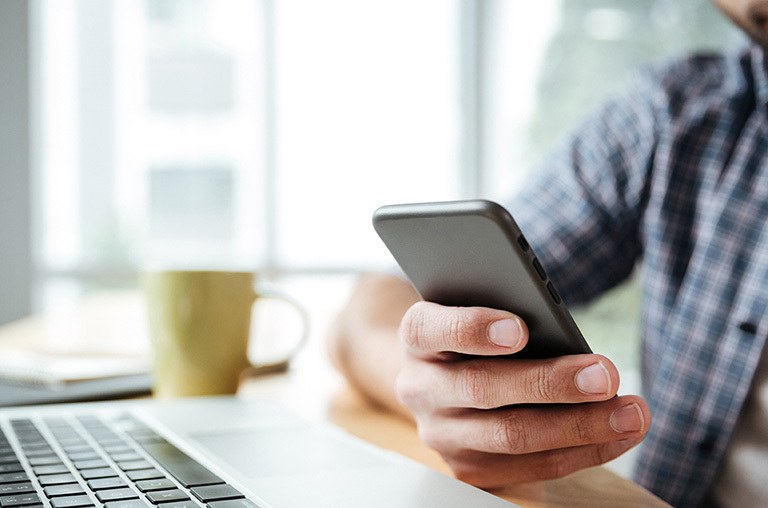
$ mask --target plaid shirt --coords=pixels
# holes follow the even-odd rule
[[[643,389],[655,418],[641,450],[636,480],[675,506],[701,505],[706,499],[744,402],[768,333],[768,146],[768,83],[761,49],[752,47],[728,54],[697,54],[642,73],[628,92],[607,103],[555,152],[510,207],[565,299],[572,304],[584,302],[627,278],[637,263],[642,262],[643,303]]]

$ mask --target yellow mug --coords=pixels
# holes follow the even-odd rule
[[[148,307],[149,327],[153,353],[153,394],[161,398],[222,394],[235,394],[244,370],[255,374],[285,370],[290,360],[305,344],[309,329],[306,312],[299,304],[283,295],[271,293],[259,293],[255,290],[256,276],[253,272],[208,270],[147,270],[142,275],[142,285]],[[265,299],[279,299],[287,302],[295,309],[302,324],[302,331],[295,344],[283,358],[269,363],[253,364],[248,357],[249,342],[253,340],[251,323],[254,304]]]

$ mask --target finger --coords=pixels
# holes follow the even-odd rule
[[[520,317],[505,311],[480,307],[448,307],[428,302],[418,302],[407,311],[401,322],[399,334],[408,351],[418,356],[427,357],[447,352],[486,356],[510,354],[521,350],[527,342],[528,332],[526,325]]]
[[[464,452],[453,457],[449,456],[444,457],[458,479],[482,488],[495,488],[507,485],[562,477],[579,470],[603,464],[620,456],[641,442],[644,437],[637,437],[615,441],[521,455],[488,454],[475,452]]]
[[[651,417],[650,411],[642,398],[635,396],[621,396],[602,402],[567,405],[552,405],[516,407],[490,411],[470,411],[457,416],[433,415],[426,424],[419,424],[419,432],[424,442],[437,450],[470,450],[482,452],[518,455],[583,445],[601,443],[640,436],[647,432]]]
[[[619,385],[619,374],[614,364],[603,355],[571,355],[545,360],[521,360],[505,358],[475,358],[457,362],[445,362],[405,361],[397,385],[398,395],[405,405],[415,409],[427,402],[432,409],[455,408],[491,409],[516,404],[571,403],[607,400],[616,395]]]

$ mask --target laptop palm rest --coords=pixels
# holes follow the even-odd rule
[[[206,433],[192,433],[191,438],[198,443],[211,454],[236,470],[245,477],[254,479],[269,476],[277,476],[385,465],[389,462],[375,454],[360,453],[359,445],[346,442],[324,429],[307,426],[290,426],[279,428],[262,428],[229,430]]]

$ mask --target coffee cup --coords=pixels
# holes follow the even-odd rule
[[[285,370],[293,357],[306,342],[309,329],[306,313],[300,305],[285,295],[255,291],[257,274],[246,271],[199,270],[146,270],[142,275],[142,285],[148,308],[149,328],[153,354],[153,394],[160,398],[223,394],[235,394],[243,373],[260,374]],[[251,361],[248,351],[254,341],[265,341],[269,338],[253,336],[252,316],[255,306],[267,300],[281,300],[295,309],[301,331],[282,357],[265,363]]]

